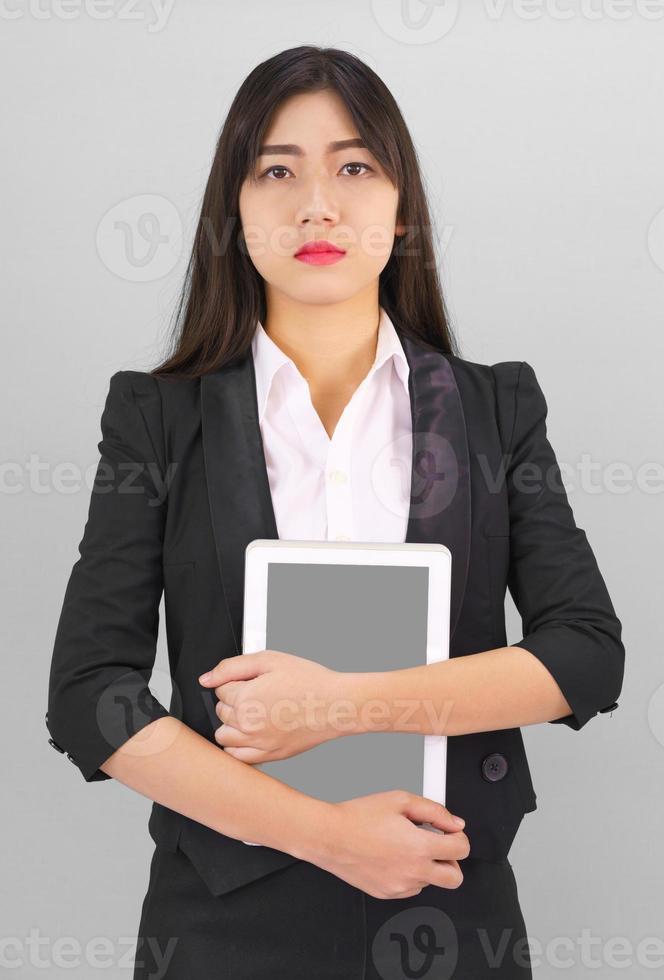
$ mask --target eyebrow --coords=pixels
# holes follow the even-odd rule
[[[295,144],[267,144],[259,148],[259,156],[270,155],[292,155],[300,157],[305,155],[303,149],[299,146]],[[330,142],[327,147],[326,153],[331,154],[349,148],[367,148],[365,142],[360,138],[351,138],[348,139]]]

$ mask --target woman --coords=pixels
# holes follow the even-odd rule
[[[171,355],[153,372],[120,371],[112,377],[102,420],[101,459],[78,561],[68,584],[53,651],[47,719],[52,744],[76,763],[86,781],[116,778],[154,801],[149,827],[155,846],[139,929],[134,976],[254,978],[531,977],[527,938],[508,852],[524,813],[537,807],[519,726],[547,721],[579,729],[597,713],[615,709],[623,678],[621,627],[583,530],[576,527],[545,428],[546,402],[529,363],[479,364],[460,358],[445,315],[417,156],[398,107],[382,81],[362,62],[344,51],[303,46],[280,53],[254,69],[238,91],[223,127],[205,193]],[[256,537],[441,542],[452,551],[450,660],[407,671],[345,675],[279,650],[241,657],[244,548]],[[399,790],[336,803],[314,800],[254,767],[257,763],[294,755],[335,734],[331,725],[312,732],[301,717],[287,732],[250,726],[240,709],[246,691],[271,704],[313,690],[324,710],[340,695],[360,706],[379,694],[397,728],[396,702],[444,704],[448,807]],[[149,692],[163,588],[173,697],[168,710]],[[508,585],[523,619],[524,639],[506,647],[503,602]],[[378,488],[371,465],[387,445],[395,462]],[[432,732],[420,708],[407,721]]]

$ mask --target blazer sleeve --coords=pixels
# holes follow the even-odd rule
[[[69,756],[87,782],[111,778],[98,767],[124,742],[155,719],[170,714],[151,694],[148,685],[155,659],[162,588],[162,546],[166,507],[163,472],[160,395],[156,379],[142,372],[120,371],[112,376],[101,420],[100,457],[92,489],[87,522],[78,548],[80,555],[71,572],[56,632],[50,670],[46,719],[50,745]]]
[[[531,652],[548,668],[572,710],[572,714],[550,721],[579,731],[595,714],[615,709],[622,687],[625,651],[621,638],[622,628],[584,530],[577,527],[562,481],[557,460],[546,433],[547,403],[531,364],[525,362],[504,362],[494,365],[499,426],[507,449],[505,465],[510,521],[510,557],[508,588],[522,619],[523,638],[514,644]]]

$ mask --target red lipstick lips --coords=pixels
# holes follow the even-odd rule
[[[335,263],[342,259],[345,255],[345,251],[326,240],[319,240],[306,243],[296,252],[294,257],[300,261],[314,265],[326,265]]]

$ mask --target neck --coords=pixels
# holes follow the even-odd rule
[[[380,311],[376,292],[361,294],[343,302],[331,304],[315,304],[300,303],[273,291],[268,296],[268,309],[264,329],[274,343],[291,358],[308,383],[312,393],[353,391],[367,374],[375,359]]]

